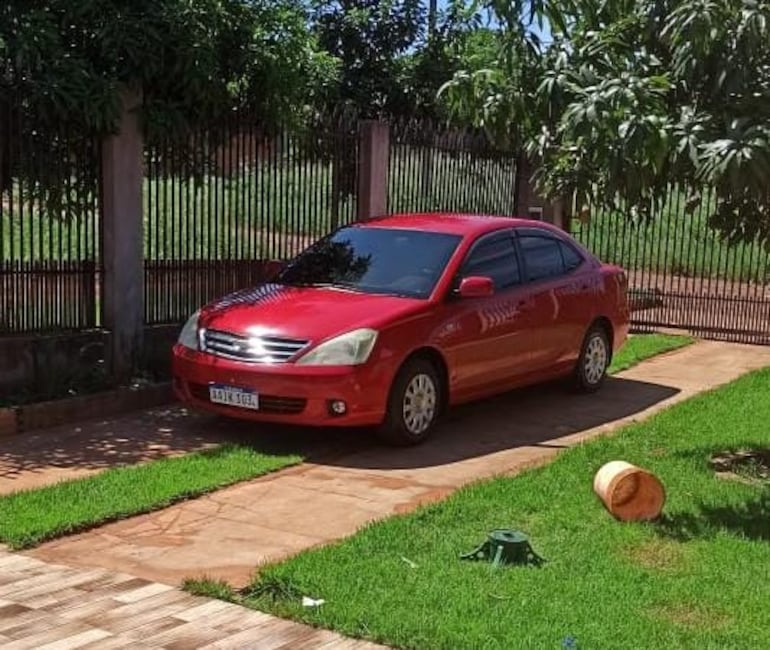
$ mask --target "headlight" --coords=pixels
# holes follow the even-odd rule
[[[190,349],[197,350],[199,349],[198,326],[200,310],[194,313],[188,320],[182,329],[178,339],[178,343],[183,346]]]
[[[365,363],[370,356],[378,335],[377,331],[370,329],[358,329],[336,337],[316,347],[298,360],[296,364],[305,365],[359,365]]]

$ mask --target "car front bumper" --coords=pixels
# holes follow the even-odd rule
[[[186,348],[177,344],[173,350],[173,384],[175,393],[182,402],[195,408],[226,416],[257,421],[312,426],[367,426],[380,424],[384,417],[391,377],[389,370],[384,364],[370,363],[353,367],[300,366],[291,363],[270,365],[237,362]],[[209,398],[209,384],[218,384],[254,390],[259,394],[259,411],[212,403]],[[333,401],[343,401],[347,407],[344,414],[333,413],[330,406]]]

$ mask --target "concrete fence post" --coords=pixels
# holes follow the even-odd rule
[[[535,179],[537,170],[537,163],[520,156],[517,160],[516,186],[515,190],[514,201],[517,216],[527,218],[541,220],[552,224],[568,233],[570,232],[570,208],[571,202],[561,197],[549,197],[541,195],[537,188]]]
[[[516,161],[516,177],[514,201],[514,216],[527,218],[529,212],[532,189],[531,187],[533,170],[530,162],[525,154],[518,154]]]
[[[388,207],[388,179],[389,157],[389,124],[378,121],[368,120],[359,123],[359,155],[358,202],[357,213],[358,219],[366,219],[386,215]]]
[[[566,233],[571,234],[571,228],[569,210],[567,201],[562,198],[556,198],[553,203],[553,223],[558,227],[566,232]]]
[[[142,102],[141,92],[125,90],[122,95],[122,112],[118,132],[106,138],[102,145],[102,231],[104,276],[102,289],[104,325],[110,332],[110,360],[112,371],[116,379],[125,380],[129,378],[137,362],[143,344],[144,309],[143,228],[142,195],[143,169],[143,141],[138,118],[138,110]]]

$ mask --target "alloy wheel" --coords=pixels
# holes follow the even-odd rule
[[[601,381],[607,370],[609,355],[606,342],[602,336],[597,333],[590,338],[586,347],[584,361],[584,372],[587,383],[591,385],[596,385]]]
[[[430,427],[436,415],[438,391],[433,379],[428,374],[417,374],[408,382],[404,395],[402,409],[405,428],[412,434],[420,435]]]

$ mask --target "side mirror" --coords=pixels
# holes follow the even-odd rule
[[[494,293],[494,284],[492,278],[481,276],[472,276],[462,279],[457,293],[463,298],[479,298],[492,296]]]

